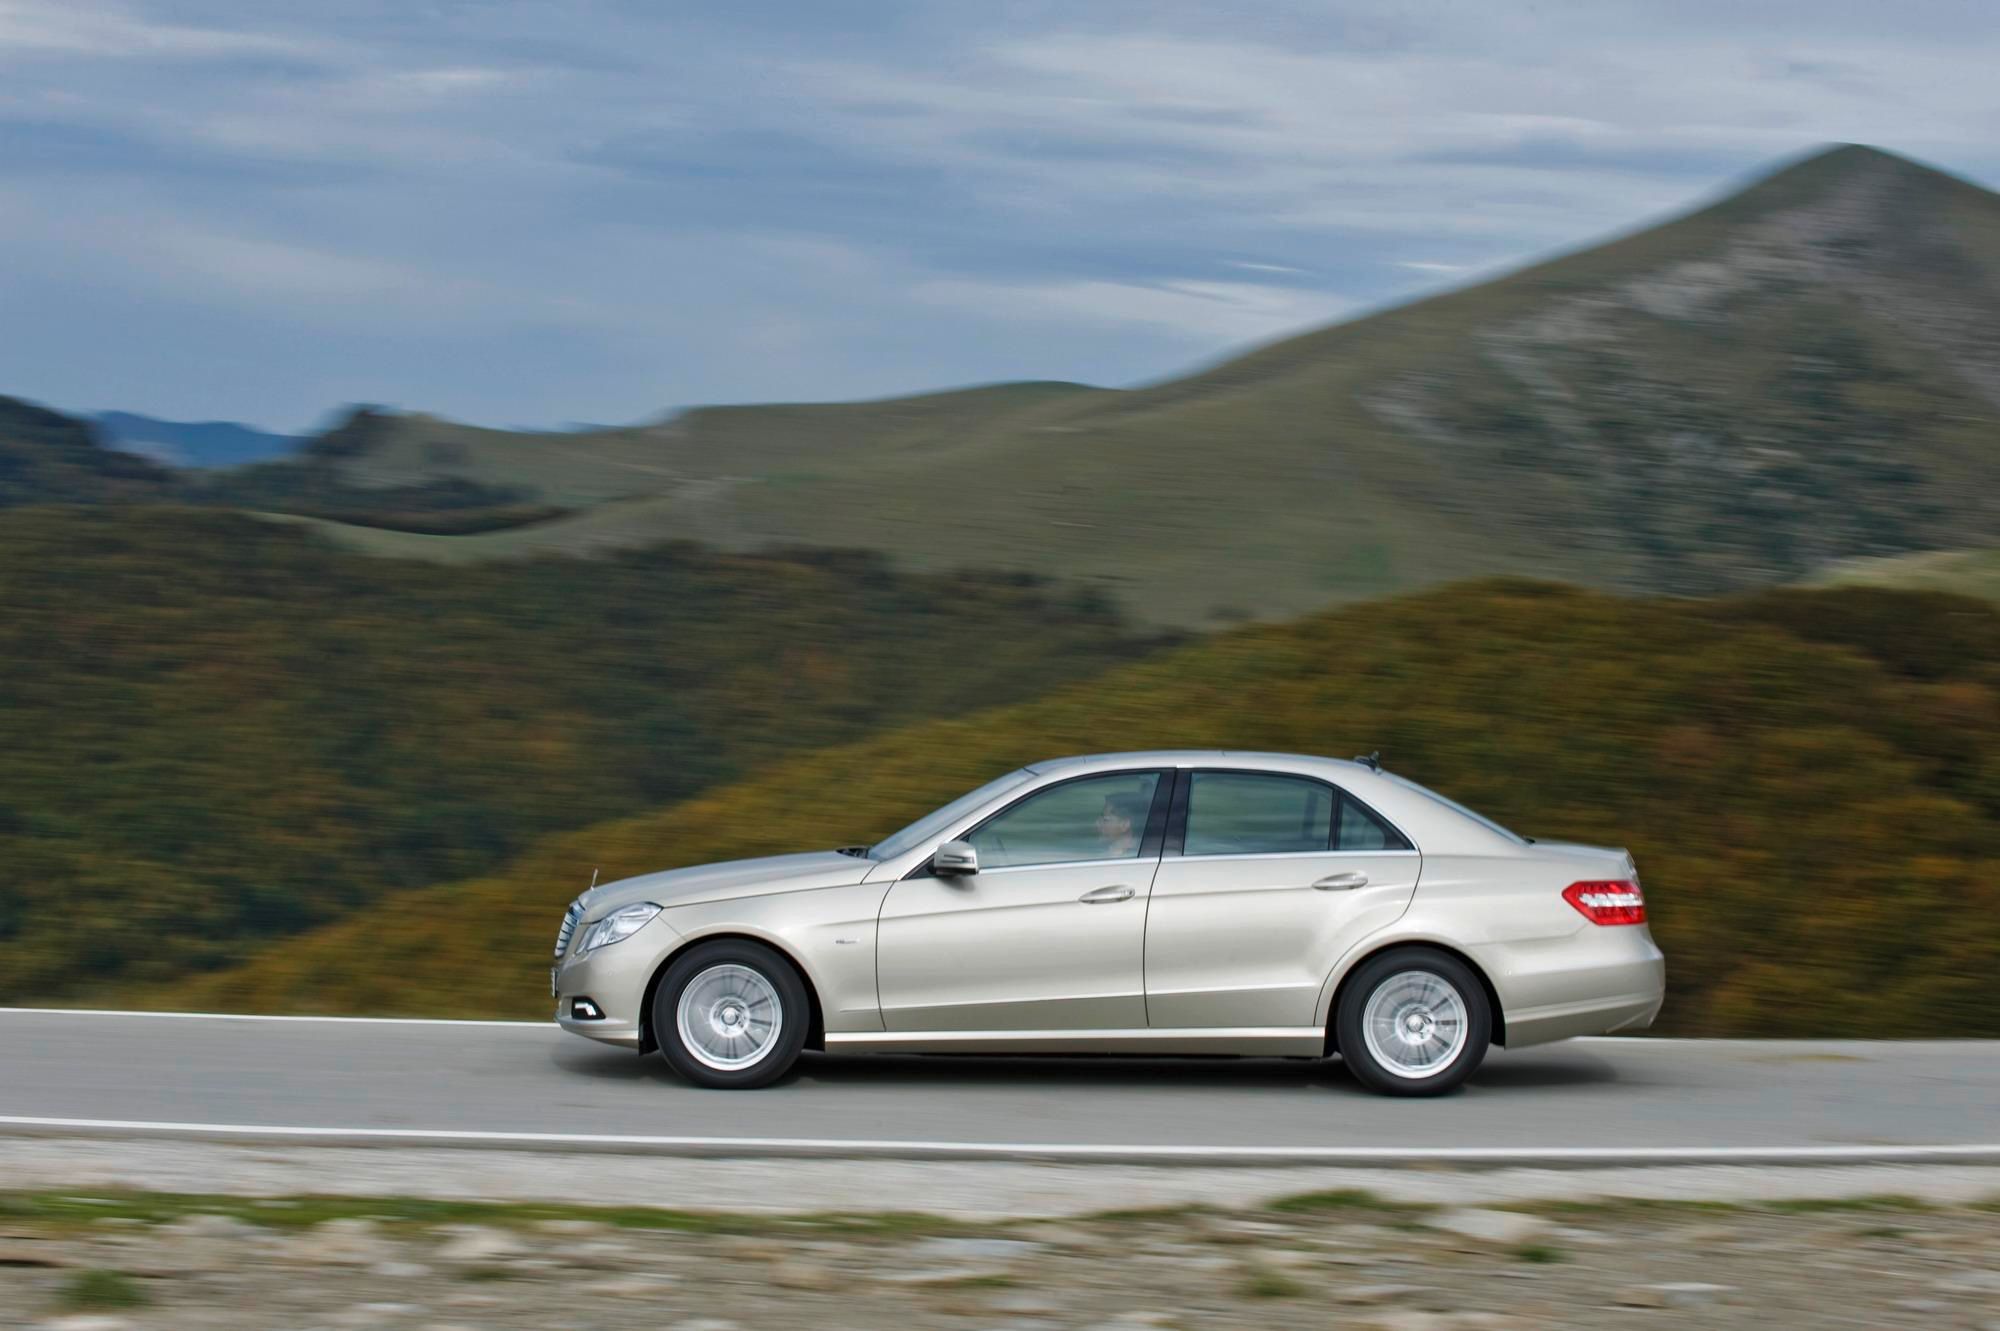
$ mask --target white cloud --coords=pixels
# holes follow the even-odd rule
[[[1258,284],[1187,280],[1139,283],[1084,279],[1058,282],[1010,283],[946,279],[921,284],[914,293],[920,300],[986,316],[1063,324],[1134,325],[1165,332],[1187,342],[1213,347],[1263,339],[1337,317],[1350,303],[1321,291]]]
[[[1396,262],[1394,266],[1401,268],[1425,273],[1444,274],[1455,274],[1471,270],[1471,265],[1431,261],[1406,260]]]
[[[184,226],[169,226],[153,230],[139,245],[151,251],[166,271],[206,289],[260,300],[375,305],[385,299],[439,286],[436,279],[381,259],[253,236],[202,230]]]
[[[1987,81],[1971,71],[2000,59],[2000,28],[1954,39],[1892,42],[1817,28],[1807,37],[1789,20],[1722,40],[1712,31],[1622,9],[1602,23],[1535,21],[1498,7],[1460,10],[1400,48],[1381,49],[1198,38],[1167,30],[1045,31],[973,49],[944,76],[931,65],[813,62],[796,71],[835,135],[907,160],[976,168],[992,197],[1035,199],[1044,212],[1134,200],[1194,208],[1230,221],[1262,217],[1299,229],[1342,228],[1502,237],[1518,249],[1571,242],[1688,200],[1690,158],[1748,164],[1836,139],[1987,152],[1993,124]],[[1799,76],[1796,70],[1870,70],[1871,78]]]
[[[1309,270],[1295,266],[1243,260],[1224,260],[1226,266],[1248,271],[1293,275],[1305,275]]]
[[[95,57],[128,58],[144,57],[178,59],[297,53],[304,49],[298,41],[251,32],[155,22],[127,12],[95,5],[95,0],[0,0],[0,57],[15,53]]]

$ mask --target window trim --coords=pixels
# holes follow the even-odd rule
[[[1113,859],[1089,859],[1054,861],[1032,864],[994,866],[990,871],[982,866],[981,873],[1053,868],[1085,864],[1126,864],[1157,860],[1162,852],[1172,796],[1178,785],[1176,768],[1139,768],[1092,772],[1053,781],[1027,791],[972,825],[961,830],[947,840],[966,840],[1027,802],[1053,790],[1080,782],[1153,775],[1157,780],[1137,855]],[[932,856],[927,858],[902,877],[906,879],[934,877]]]
[[[1162,852],[1165,857],[1210,860],[1253,858],[1296,858],[1338,855],[1418,854],[1414,841],[1372,806],[1347,789],[1321,777],[1295,772],[1236,768],[1200,767],[1178,769],[1168,827]],[[1185,842],[1193,780],[1196,774],[1263,777],[1295,780],[1319,785],[1331,792],[1333,803],[1329,829],[1329,844],[1326,849],[1298,851],[1228,851],[1187,854]],[[1402,843],[1373,850],[1338,850],[1343,803],[1350,800]]]

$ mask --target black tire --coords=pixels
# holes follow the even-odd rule
[[[1491,1042],[1492,1016],[1484,984],[1465,963],[1437,949],[1412,946],[1391,949],[1364,962],[1344,985],[1335,1021],[1335,1040],[1343,1060],[1363,1087],[1380,1094],[1409,1097],[1441,1095],[1457,1088],[1480,1066]],[[1463,1009],[1463,1041],[1434,1068],[1421,1071],[1383,1059],[1370,1046],[1363,1019],[1376,992],[1411,975],[1426,976],[1449,987]],[[1419,1008],[1416,1016],[1431,1009]]]
[[[685,1079],[699,1086],[720,1089],[751,1089],[765,1086],[783,1076],[794,1064],[804,1044],[810,1023],[810,1003],[804,982],[790,962],[766,946],[751,941],[721,940],[694,946],[671,963],[656,990],[651,1016],[653,1034],[666,1061]],[[747,986],[743,976],[727,972],[709,975],[724,967],[740,968],[761,978],[776,999],[775,1030],[766,1038],[747,1036],[755,1059],[737,1067],[716,1066],[685,1040],[678,1020],[682,997],[699,978],[709,990],[732,980],[739,989]]]

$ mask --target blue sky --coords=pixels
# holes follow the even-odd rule
[[[1763,163],[1830,141],[1868,141],[2000,184],[2000,32],[1986,0],[1851,0],[1316,3],[931,3],[695,5],[656,0],[0,0],[0,390],[58,404],[302,428],[340,402],[373,401],[495,425],[634,420],[702,402],[860,397],[1019,377],[1126,384],[1171,374],[1253,342],[1451,285],[1685,207]]]

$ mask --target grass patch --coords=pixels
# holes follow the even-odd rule
[[[1366,1190],[1343,1189],[1302,1194],[1281,1198],[1266,1204],[1265,1211],[1289,1215],[1315,1215],[1349,1212],[1368,1212],[1383,1224],[1396,1228],[1421,1228],[1422,1218],[1441,1208],[1423,1203],[1392,1202]]]
[[[587,1220],[616,1228],[706,1234],[763,1234],[783,1232],[889,1237],[991,1233],[1000,1229],[918,1213],[829,1213],[779,1217],[638,1207],[593,1207],[567,1204],[503,1203],[403,1198],[298,1196],[278,1199],[252,1199],[201,1194],[106,1192],[88,1195],[48,1193],[0,1193],[0,1217],[54,1229],[84,1228],[110,1217],[163,1225],[196,1214],[222,1215],[270,1229],[299,1230],[337,1219],[370,1219],[387,1227],[417,1230],[467,1224],[520,1229],[548,1220]]]
[[[1589,1221],[1601,1223],[1655,1221],[1663,1223],[1700,1217],[1717,1219],[1747,1214],[1752,1208],[1734,1202],[1649,1199],[1558,1200],[1524,1203],[1494,1208],[1566,1221]]]
[[[1263,1267],[1252,1268],[1237,1286],[1237,1292],[1243,1297],[1253,1299],[1287,1299],[1300,1297],[1309,1292],[1303,1284],[1278,1271]]]
[[[92,1269],[76,1272],[65,1281],[58,1295],[58,1302],[65,1309],[82,1311],[137,1308],[150,1302],[148,1295],[132,1278],[119,1271],[105,1269]]]
[[[1938,1205],[1910,1196],[1888,1194],[1858,1197],[1789,1199],[1749,1202],[1650,1199],[1608,1199],[1525,1203],[1497,1208],[1561,1219],[1586,1219],[1606,1222],[1621,1220],[1672,1220],[1696,1217],[1739,1217],[1755,1215],[1876,1214],[1912,1214],[1938,1211]],[[2000,1198],[1967,1209],[2000,1209]]]
[[[1157,1223],[1187,1220],[1197,1215],[1213,1212],[1215,1208],[1201,1205],[1166,1205],[1148,1208],[1123,1208],[1092,1212],[1080,1218],[1086,1223]]]
[[[1560,1249],[1545,1244],[1529,1243],[1517,1247],[1511,1252],[1515,1259],[1529,1264],[1555,1264],[1567,1260],[1567,1255]]]
[[[1358,1189],[1346,1189],[1296,1195],[1271,1202],[1266,1209],[1283,1213],[1305,1214],[1358,1209],[1378,1210],[1405,1209],[1391,1206],[1373,1193]]]
[[[1912,1197],[1900,1195],[1881,1195],[1853,1198],[1801,1199],[1764,1203],[1762,1209],[1784,1214],[1903,1213],[1928,1212],[1937,1209],[1933,1204]]]

